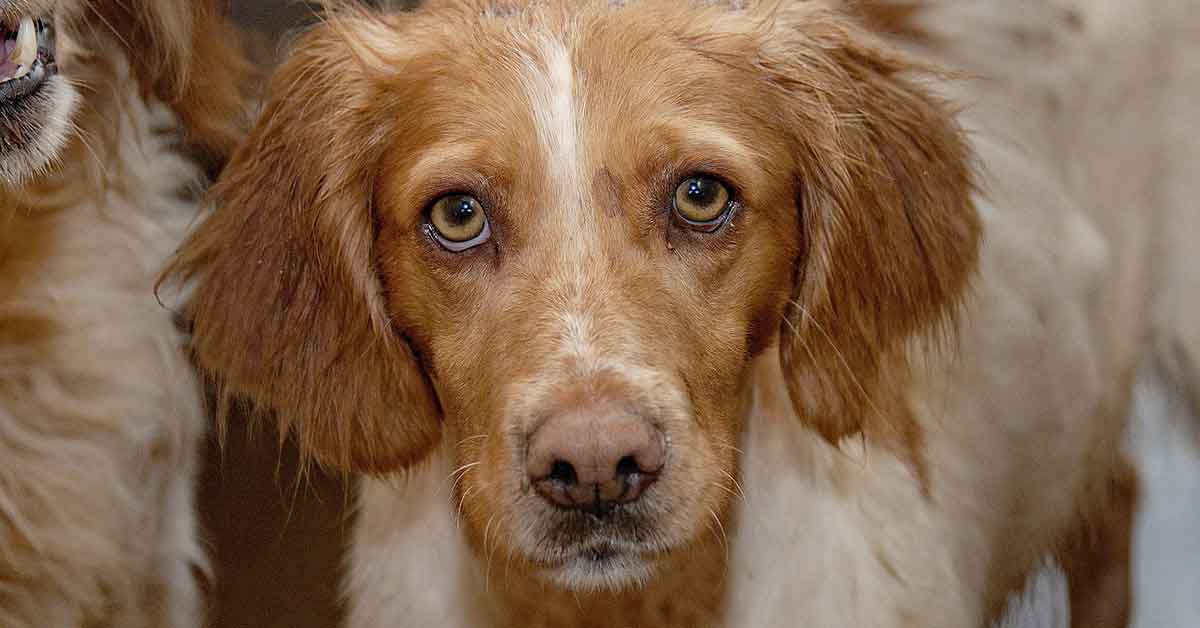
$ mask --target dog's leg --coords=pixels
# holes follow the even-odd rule
[[[204,624],[200,587],[200,583],[208,574],[208,565],[203,552],[198,543],[198,533],[193,492],[194,472],[195,464],[190,461],[181,470],[165,470],[164,473],[175,473],[166,489],[159,554],[156,558],[158,572],[150,604],[157,614],[152,625],[176,628],[196,628]]]
[[[1130,623],[1132,602],[1131,550],[1134,515],[1138,500],[1138,481],[1135,469],[1123,460],[1109,484],[1107,506],[1086,521],[1080,532],[1060,554],[1059,558],[1068,578],[1072,628],[1126,628]]]

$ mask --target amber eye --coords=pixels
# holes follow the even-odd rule
[[[731,195],[727,186],[715,178],[704,176],[694,176],[683,180],[677,188],[674,195],[674,208],[677,215],[687,224],[700,229],[715,228],[721,224],[731,206]]]
[[[438,199],[431,208],[429,221],[435,237],[442,246],[452,251],[462,251],[486,242],[490,235],[490,225],[482,205],[476,198],[463,194],[451,194]]]

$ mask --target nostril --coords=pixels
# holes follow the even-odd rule
[[[574,467],[571,463],[561,460],[556,460],[553,464],[550,472],[549,479],[557,481],[569,486],[575,485],[578,481],[577,475]]]
[[[617,477],[621,478],[625,478],[641,472],[640,466],[634,456],[628,455],[620,459],[617,465],[616,470]]]

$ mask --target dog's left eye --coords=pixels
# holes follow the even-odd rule
[[[464,251],[487,241],[491,233],[490,224],[482,204],[473,196],[462,194],[454,194],[441,197],[430,208],[429,225],[433,236],[442,247],[454,252]]]
[[[705,176],[692,176],[682,181],[676,189],[673,200],[674,212],[687,226],[703,231],[713,231],[722,224],[732,205],[732,196],[727,186],[716,178]]]

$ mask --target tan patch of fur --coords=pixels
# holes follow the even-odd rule
[[[852,12],[861,18],[868,29],[874,32],[903,37],[910,40],[927,38],[930,34],[927,30],[921,27],[917,18],[928,6],[928,0],[862,0],[847,2]]]
[[[179,48],[179,37],[211,31],[222,18],[206,3],[93,2],[86,5],[60,3],[58,60],[63,78],[61,99],[80,90],[80,105],[63,124],[72,132],[48,168],[19,187],[0,189],[0,626],[160,625],[177,627],[200,626],[203,613],[196,578],[206,567],[193,512],[193,493],[204,420],[195,380],[170,313],[155,300],[154,276],[197,209],[190,198],[205,179],[194,161],[179,149],[185,136],[208,148],[214,161],[235,140],[242,66],[235,42],[226,40],[219,55]],[[135,7],[139,13],[114,34],[97,15],[115,16]],[[198,96],[193,80],[207,75],[206,95]],[[150,76],[148,67],[129,66],[131,58],[138,64],[163,62]],[[170,82],[180,90],[171,98],[163,87]]]
[[[137,2],[90,2],[78,18],[93,25],[99,22],[120,33],[121,42],[134,52],[130,57],[133,73],[148,96],[166,103],[177,113],[189,140],[206,151],[210,159],[221,160],[232,151],[245,133],[248,93],[252,88],[250,67],[243,55],[239,34],[225,18],[218,4],[211,1],[163,3],[142,0]]]
[[[189,239],[167,272],[198,283],[188,308],[197,356],[202,365],[221,374],[222,415],[234,396],[247,395],[278,411],[283,436],[295,430],[304,452],[332,465],[367,469],[399,468],[420,459],[439,432],[437,403],[403,339],[390,333],[390,323],[381,301],[379,278],[374,275],[370,216],[363,211],[373,205],[369,178],[385,144],[371,131],[384,114],[371,108],[387,91],[345,92],[344,80],[370,89],[364,60],[345,54],[345,40],[330,27],[300,39],[296,55],[283,63],[269,90],[277,96],[266,103],[257,128],[233,157],[227,173],[211,193],[220,208]],[[224,316],[249,304],[240,297],[249,293],[263,300],[237,320]],[[334,142],[324,131],[327,124],[337,124],[353,142]],[[336,253],[320,260],[307,254],[318,250]],[[398,422],[392,412],[404,407],[405,417]],[[292,332],[298,328],[306,331],[302,343]],[[294,95],[300,91],[317,97],[303,100]],[[287,187],[273,185],[282,179],[295,182]]]

